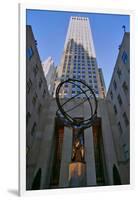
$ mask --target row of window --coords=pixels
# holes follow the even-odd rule
[[[94,77],[96,74],[95,68],[89,68],[81,67],[83,68],[77,67],[79,68],[75,67],[74,66],[73,72],[70,68],[69,66],[69,68],[65,69],[67,68],[63,68],[62,72],[64,77],[65,74],[75,74],[73,75],[78,74],[80,75],[81,73],[82,75],[89,74],[89,75],[93,74]]]
[[[128,92],[129,89],[127,84],[125,80],[122,84],[122,88],[125,94],[126,94],[127,96]],[[115,79],[113,82],[114,89],[116,90],[117,89],[117,85]],[[113,101],[113,93],[114,92],[110,91],[110,96]],[[117,97],[120,99],[122,97]],[[119,101],[120,101],[120,100],[119,99]]]
[[[125,144],[122,145],[122,146],[124,154],[125,161],[126,160],[130,159],[129,158],[129,155],[128,146]],[[120,122],[118,122],[118,128],[121,135],[123,132],[122,127]]]
[[[72,95],[75,95],[81,93],[81,91],[79,90],[72,90]],[[95,88],[94,92],[97,94],[99,94],[98,90],[95,90],[98,88]],[[64,94],[67,94],[68,92],[69,91],[64,91]],[[93,88],[93,87],[92,86],[92,88]]]
[[[66,74],[64,74],[66,70],[66,73],[80,74],[88,74],[86,73],[90,74],[88,73],[92,74],[96,74],[95,69],[96,68],[89,68],[81,67],[83,68],[77,67],[79,68],[74,67],[73,71],[69,68],[71,67],[67,68],[67,71],[64,67],[62,71],[64,76]]]
[[[85,53],[85,55],[83,51],[82,53],[80,49],[66,49],[65,53],[66,51],[66,54],[69,54],[74,55],[74,54],[78,55],[79,53],[80,57],[82,55],[83,57],[83,55],[87,56],[89,52],[90,53],[91,52],[91,48],[88,49],[86,46]]]
[[[122,115],[122,117],[124,121],[125,126],[127,127],[129,125],[129,121],[126,113],[125,111]],[[122,127],[120,122],[118,122],[118,124],[119,130],[122,135],[123,132]],[[118,113],[117,108],[114,104],[114,111],[116,115]]]
[[[88,19],[89,18],[77,17],[72,17],[73,20],[82,20],[87,21]]]
[[[95,71],[92,71],[92,68],[85,68],[86,69],[82,68],[82,70],[81,71],[79,69],[76,71],[76,70],[73,70],[73,74],[81,74],[82,73],[82,74],[85,74],[85,73],[92,73],[95,74]],[[67,70],[67,73],[69,73],[70,72],[70,70]],[[86,70],[87,69],[87,70]],[[95,69],[94,69],[95,70]]]
[[[72,88],[72,94],[75,94],[82,91],[80,89],[79,87],[75,87],[77,88]],[[94,85],[88,85],[93,89],[94,89],[97,94],[98,94],[98,88],[96,84],[93,88],[93,86]],[[66,87],[64,90],[64,93],[69,93],[68,89]],[[82,88],[85,89],[86,88],[87,89],[84,85],[80,88]]]
[[[86,66],[95,66],[95,64],[93,64],[93,63],[82,60],[81,61],[79,60],[67,60],[69,61],[64,61],[64,65],[74,65],[83,66],[81,65]]]
[[[32,82],[30,78],[29,79],[27,82],[27,93],[29,93],[32,86]],[[43,82],[42,78],[40,78],[39,80],[38,87],[39,85],[39,89],[41,89]],[[44,88],[44,93],[46,93],[45,89]]]
[[[64,77],[67,73],[67,75],[71,74],[76,75],[82,75],[80,74],[85,75],[87,74],[92,77],[91,73],[92,75],[93,73],[93,78],[96,78],[96,72],[91,70],[91,69],[86,70],[82,69],[82,71],[78,70],[79,71],[73,70],[73,73],[72,70],[68,69],[65,74],[65,69],[63,69],[62,74],[63,72],[62,77]]]
[[[94,66],[80,65],[75,65],[77,64],[73,65],[69,64],[68,65],[64,65],[63,68],[65,71],[66,67],[69,71],[72,67],[74,71],[77,70],[86,70],[86,69],[95,71],[96,68]]]
[[[77,90],[74,88],[78,88],[78,86],[81,86],[81,83],[78,84],[77,82],[77,85],[72,84],[74,85],[72,85],[72,90]],[[89,84],[90,85],[88,86],[93,87],[92,81],[90,79]],[[70,85],[66,84],[65,83],[64,88],[68,89],[66,88],[69,88],[69,86]],[[98,89],[98,86],[96,85],[94,85],[95,89]],[[84,89],[86,87],[83,83],[82,86]],[[85,83],[85,80],[81,80],[84,81]],[[95,84],[97,83],[96,81]]]
[[[70,74],[65,74],[67,75],[62,75],[61,79],[63,80],[67,78],[71,78],[71,77],[75,79],[77,78],[78,79],[84,79],[84,80],[88,77],[86,76],[82,74],[83,75],[77,74],[72,74],[74,75]],[[96,83],[97,83],[97,79],[96,78],[92,78],[92,76],[90,72],[88,76],[89,80],[90,81]]]
[[[79,54],[73,55],[65,56],[65,59],[63,60],[67,61],[67,59],[72,60],[70,59],[75,59],[73,60],[78,59],[82,59],[83,60],[84,59],[88,61],[86,62],[90,62],[94,63],[96,61],[92,60],[94,59],[87,56],[82,53],[81,54],[77,53]]]
[[[65,54],[71,54],[72,55],[77,54],[75,55],[85,56],[87,58],[88,57],[89,58],[88,54],[88,50],[85,49],[85,50],[82,49],[78,47],[79,48],[66,48],[65,52],[67,53]],[[91,49],[90,47],[89,49]]]
[[[87,50],[86,49],[91,49],[91,47],[87,45],[85,48],[86,48],[85,50],[84,47],[83,48],[81,44],[78,45],[77,43],[77,46],[73,45],[75,46],[71,45],[72,46],[67,47],[65,51],[66,51],[70,52],[68,51],[76,52],[84,54],[84,52],[87,56]]]

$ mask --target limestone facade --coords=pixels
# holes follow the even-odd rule
[[[119,51],[113,73],[109,87],[106,98],[111,102],[113,108],[117,126],[118,130],[113,135],[116,147],[117,155],[118,162],[120,169],[124,175],[122,182],[125,184],[129,183],[130,179],[130,126],[130,33],[125,31],[122,41],[121,45],[119,47]]]

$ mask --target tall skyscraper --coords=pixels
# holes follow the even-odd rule
[[[69,25],[65,42],[63,54],[61,60],[61,62],[58,68],[57,75],[56,87],[58,85],[60,81],[67,80],[65,79],[72,78],[82,80],[89,84],[94,90],[97,97],[105,98],[104,97],[103,90],[101,85],[96,56],[94,45],[89,19],[86,17],[77,17],[72,16],[70,19]],[[66,84],[63,89],[61,93],[61,97],[70,97],[79,93],[79,88],[71,85]]]

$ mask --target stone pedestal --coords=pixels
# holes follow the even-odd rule
[[[86,186],[86,164],[82,162],[71,162],[69,165],[69,187],[82,187]]]

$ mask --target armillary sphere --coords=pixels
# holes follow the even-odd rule
[[[85,129],[93,125],[95,122],[97,118],[97,105],[98,107],[96,96],[94,90],[94,89],[85,82],[81,80],[73,79],[67,79],[66,81],[60,82],[56,90],[56,100],[58,108],[58,109],[56,112],[56,116],[61,119],[64,123],[64,125],[74,127],[72,128]],[[74,110],[86,102],[89,106],[89,109],[85,111],[90,113],[87,119],[82,119],[75,117],[73,117],[70,112]],[[77,92],[78,93],[70,97],[69,96],[64,98],[64,102],[63,103],[63,98],[60,96],[65,89],[67,87],[77,88]],[[75,106],[72,106],[71,102],[75,99],[77,99],[76,102]]]

